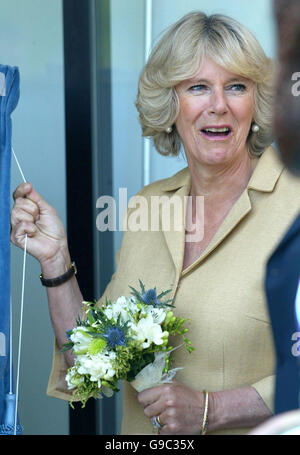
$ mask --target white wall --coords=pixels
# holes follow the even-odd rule
[[[64,222],[66,218],[65,203],[65,153],[64,120],[63,42],[62,29],[62,0],[0,0],[0,63],[19,67],[21,88],[19,104],[13,114],[13,145],[27,180],[57,209]],[[65,402],[46,396],[46,388],[52,360],[53,335],[48,312],[46,294],[39,280],[40,269],[38,263],[28,255],[25,290],[23,333],[21,359],[19,401],[19,412],[25,435],[54,434],[68,434],[68,406]],[[16,355],[18,344],[20,302],[23,252],[12,245],[11,249],[12,261],[12,277],[14,351]],[[12,160],[12,191],[22,180],[16,165]]]
[[[138,78],[144,62],[144,0],[110,0],[111,24],[111,53],[112,75],[112,122],[113,166],[114,198],[118,201],[118,192],[121,187],[127,188],[128,198],[132,197],[143,185],[143,156],[142,152],[143,142],[138,121],[138,114],[134,104],[136,99]],[[119,248],[122,236],[121,232],[115,232],[115,251]]]

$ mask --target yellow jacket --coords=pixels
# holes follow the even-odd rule
[[[300,210],[300,180],[293,177],[283,167],[274,148],[269,147],[261,157],[246,188],[225,219],[209,245],[196,262],[183,271],[182,266],[183,262],[185,233],[182,214],[181,230],[125,232],[121,248],[117,256],[117,269],[100,301],[108,297],[113,301],[120,296],[130,294],[129,285],[138,288],[138,279],[142,280],[147,288],[156,287],[158,291],[172,288],[176,315],[190,319],[189,337],[196,350],[190,355],[182,348],[174,352],[173,367],[185,367],[175,375],[177,380],[197,390],[215,391],[238,388],[251,385],[255,388],[269,408],[273,410],[274,372],[274,353],[272,332],[265,300],[264,283],[266,261]],[[125,383],[123,389],[123,434],[152,433],[152,427],[135,397],[135,392],[129,384]],[[190,189],[190,171],[186,168],[170,178],[145,186],[138,194],[150,201],[151,196],[188,196]],[[58,398],[71,399],[65,381],[66,367],[63,356],[56,349],[47,393]],[[249,428],[215,432],[215,434],[233,434],[246,433]],[[130,217],[135,209],[129,209],[127,219],[130,225]]]

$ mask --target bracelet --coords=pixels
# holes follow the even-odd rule
[[[43,286],[50,287],[55,287],[60,285],[64,283],[69,280],[72,276],[77,274],[77,269],[75,263],[76,262],[72,262],[70,267],[69,270],[62,275],[55,278],[49,279],[45,279],[42,275],[41,273],[40,278],[40,279]]]
[[[203,391],[204,395],[204,399],[205,403],[204,410],[203,419],[201,429],[201,435],[205,435],[207,431],[208,421],[208,392],[205,390]]]

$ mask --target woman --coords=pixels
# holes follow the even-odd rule
[[[101,300],[128,294],[128,285],[136,283],[139,277],[147,286],[165,290],[171,285],[177,313],[191,320],[189,335],[195,350],[188,358],[180,348],[174,354],[175,365],[185,367],[177,374],[175,382],[136,394],[129,384],[124,384],[124,412],[122,433],[151,433],[151,422],[154,417],[161,434],[195,434],[199,433],[232,434],[244,433],[269,417],[272,411],[274,358],[272,337],[263,291],[263,281],[265,262],[300,206],[293,196],[299,191],[300,185],[285,172],[271,145],[272,139],[272,66],[255,38],[243,27],[232,19],[219,15],[209,16],[196,12],[184,17],[171,27],[156,46],[140,78],[137,104],[144,136],[152,136],[158,152],[165,154],[178,155],[182,143],[189,166],[171,178],[154,183],[142,189],[140,193],[150,204],[153,196],[164,196],[160,212],[162,225],[164,204],[175,196],[183,199],[190,195],[193,201],[180,221],[181,229],[126,231],[117,259],[117,269]],[[67,272],[71,262],[64,230],[54,210],[28,184],[19,186],[15,193],[15,207],[12,213],[12,241],[21,248],[28,232],[28,251],[40,260],[43,278],[53,279]],[[69,354],[65,358],[56,351],[65,341],[65,331],[74,326],[83,300],[74,275],[70,272],[71,278],[58,286],[47,288],[51,316],[57,342],[54,366],[48,388],[48,394],[65,399],[70,399],[64,378],[68,364],[73,361]],[[197,196],[204,199],[204,213],[197,210]],[[191,216],[195,231],[187,229],[186,221]],[[134,209],[128,209],[127,220],[134,213]]]

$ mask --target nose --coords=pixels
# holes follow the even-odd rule
[[[212,91],[210,98],[209,113],[214,114],[221,115],[227,112],[228,111],[227,100],[226,96],[223,90],[218,88]]]

